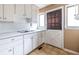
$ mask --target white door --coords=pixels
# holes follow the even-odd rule
[[[32,51],[32,43],[33,45],[32,40],[32,34],[27,34],[29,35],[24,35],[24,54],[27,54]]]
[[[63,42],[64,44],[63,39],[63,34],[61,30],[48,30],[46,33],[46,43],[53,45],[57,47],[58,47],[62,48],[63,46]]]
[[[24,4],[16,4],[15,7],[16,10],[14,11],[16,11],[15,15],[18,16],[24,16]]]
[[[38,35],[39,34],[35,33],[33,35],[33,49],[37,48],[39,45],[38,39]]]
[[[4,4],[3,9],[4,7],[4,15],[3,19],[6,21],[13,21],[14,19],[14,5],[12,4]]]
[[[0,21],[4,20],[3,19],[3,6],[4,5],[0,4]]]
[[[27,18],[31,18],[32,10],[31,4],[26,4],[25,6],[25,10],[26,16]]]

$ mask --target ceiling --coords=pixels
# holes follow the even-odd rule
[[[50,4],[34,4],[40,8],[42,8]]]

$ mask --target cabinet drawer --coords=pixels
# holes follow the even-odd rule
[[[1,40],[0,41],[0,45],[8,44],[11,43],[15,42],[19,40],[22,40],[23,38],[23,36],[17,36],[19,37],[14,37]]]
[[[24,39],[32,39],[33,38],[33,34],[27,34],[29,35],[24,35]]]
[[[13,38],[9,38],[1,40],[0,41],[0,45],[2,45],[12,43],[12,41],[15,39]]]
[[[18,41],[23,40],[23,36],[16,36],[18,37],[14,37],[13,42],[17,42]]]

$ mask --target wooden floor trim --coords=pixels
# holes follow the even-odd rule
[[[79,53],[75,51],[69,50],[71,49],[62,48],[62,50],[63,50],[76,55],[79,55]]]

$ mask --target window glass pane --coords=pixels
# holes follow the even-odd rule
[[[40,15],[40,21],[39,19],[40,23],[40,26],[44,26],[44,15]]]
[[[75,14],[78,14],[78,6],[76,5],[77,6],[68,7],[68,26],[73,26],[71,27],[75,26],[79,26],[79,20],[76,20],[75,18]]]

